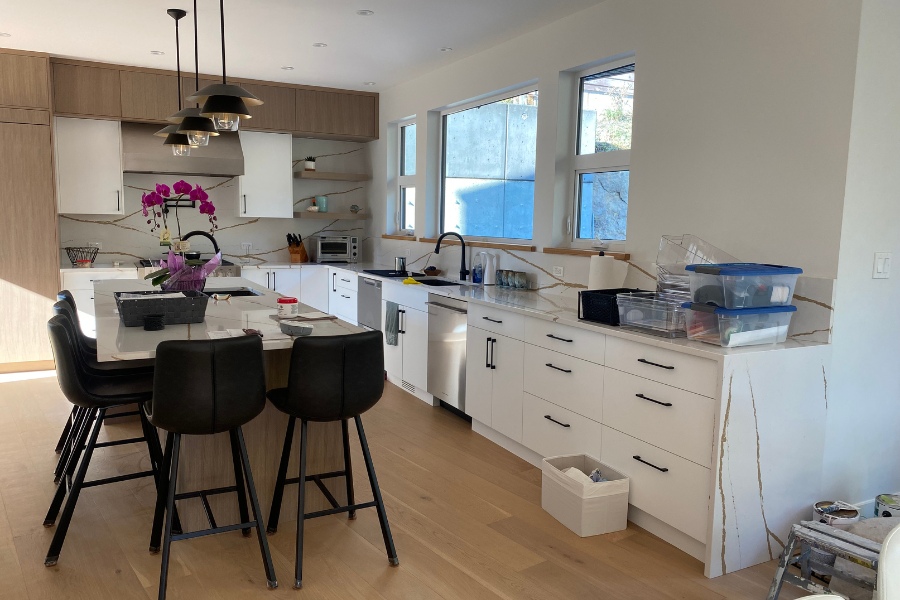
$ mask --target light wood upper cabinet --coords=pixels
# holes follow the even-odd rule
[[[342,138],[377,139],[377,96],[369,94],[358,94],[347,92],[336,92],[302,89],[296,89],[296,131],[301,133],[318,134]]]
[[[54,113],[61,114],[120,118],[122,114],[120,96],[120,71],[115,69],[53,62],[52,66],[54,101]]]
[[[0,57],[0,106],[50,109],[49,93],[48,59],[44,57],[2,53]]]
[[[294,88],[240,82],[240,85],[253,94],[263,100],[264,104],[260,106],[254,106],[249,108],[252,118],[243,122],[240,127],[253,130],[292,131],[296,129],[295,123],[296,109],[295,111],[296,96]]]
[[[54,135],[55,157],[57,180],[58,209],[60,214],[124,214],[123,173],[120,121],[56,117]]]
[[[164,123],[168,117],[178,110],[178,92],[177,88],[178,80],[177,76],[130,71],[120,71],[121,117],[127,120],[157,122]]]

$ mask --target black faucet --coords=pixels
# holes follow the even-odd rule
[[[194,236],[199,235],[205,237],[211,241],[213,245],[216,254],[220,252],[220,249],[216,241],[212,235],[203,231],[195,230],[197,231],[192,231],[186,234],[181,237],[182,240],[186,240]]]
[[[466,281],[469,271],[466,267],[466,248],[464,239],[459,233],[453,232],[446,232],[441,234],[437,240],[436,246],[434,251],[435,255],[440,253],[441,243],[446,236],[454,236],[460,239],[461,246],[461,256],[460,277],[460,281]]]

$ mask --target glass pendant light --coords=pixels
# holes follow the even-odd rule
[[[262,100],[240,86],[227,83],[225,52],[224,0],[220,0],[220,20],[222,47],[222,83],[209,85],[189,97],[187,101],[203,103],[200,115],[211,118],[217,131],[238,131],[240,120],[252,118],[247,106],[258,106],[263,104]]]
[[[170,122],[178,124],[177,132],[187,135],[189,142],[196,147],[204,147],[208,145],[210,136],[219,136],[216,126],[210,118],[202,116],[199,104],[194,107],[186,108],[168,118]],[[199,90],[199,66],[197,1],[194,0],[194,40],[195,62],[195,90]]]
[[[166,135],[164,145],[170,146],[174,156],[190,156],[191,145],[187,136],[177,132],[177,127],[169,126],[157,132],[156,135]],[[177,80],[178,78],[178,97],[179,111],[182,107],[182,95],[180,65],[180,52],[179,21],[186,15],[186,11],[179,9],[170,9],[166,12],[175,20],[176,34]],[[169,129],[173,127],[176,127],[174,133]]]

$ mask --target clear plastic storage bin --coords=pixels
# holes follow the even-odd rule
[[[743,309],[728,309],[705,304],[685,303],[687,336],[692,340],[696,340],[725,347],[734,347],[765,344],[773,344],[785,342],[792,315],[797,309],[794,305]]]
[[[688,294],[673,292],[638,292],[617,294],[616,298],[618,306],[620,326],[640,329],[646,332],[667,337],[685,337],[685,309],[681,307],[685,302],[690,300]]]
[[[690,274],[690,293],[692,302],[704,304],[709,303],[731,309],[756,308],[771,306],[786,306],[791,304],[798,276],[802,273],[802,268],[752,263],[727,263],[710,265],[702,264],[689,265],[685,268]]]
[[[693,264],[717,264],[742,262],[738,259],[698,237],[690,234],[682,235],[665,235],[661,237],[656,263],[657,267],[657,290],[661,292],[676,291],[688,293],[690,288],[689,276],[685,266]]]

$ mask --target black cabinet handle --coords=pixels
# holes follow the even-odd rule
[[[335,273],[333,273],[333,289],[332,291],[336,292],[336,278],[337,274]]]
[[[116,191],[117,199],[117,212],[121,210],[121,198],[120,191],[118,190]]]
[[[340,279],[344,282],[350,283],[351,281],[352,280],[346,279],[342,279],[344,278]]]
[[[676,368],[673,366],[669,366],[656,363],[649,361],[645,359],[641,358],[642,359],[638,359],[638,362],[649,365],[668,370],[673,370]]]
[[[277,286],[276,279],[276,273],[274,270],[272,273],[272,288],[274,291]]]
[[[247,210],[247,197],[246,195],[242,195],[243,201],[243,214],[246,214]]]
[[[482,316],[483,320],[486,320],[490,322],[498,324],[502,324],[504,322],[501,320],[497,320],[490,318],[486,316]]]
[[[672,403],[666,402],[662,402],[646,396],[641,393],[637,393],[639,394],[635,394],[636,397],[647,401],[655,403],[662,406],[669,407],[673,406]]]
[[[570,343],[574,342],[573,341],[572,339],[567,339],[556,336],[552,334],[547,334],[546,337],[556,340],[565,342]]]
[[[556,366],[551,363],[546,363],[546,366],[559,371],[566,373],[570,373],[573,372],[569,369],[564,369]]]
[[[266,287],[270,289],[272,289],[271,280],[270,281],[271,273],[267,271],[266,273],[267,277],[267,282]]]
[[[347,296],[342,294],[341,297],[346,299],[350,299],[350,296]]]
[[[644,460],[638,455],[634,455],[633,458],[634,459],[659,471],[664,473],[669,471],[669,468],[659,467],[651,463]]]
[[[496,367],[496,366],[494,362],[494,350],[497,339],[493,338],[491,340],[490,364],[490,368],[495,371]]]
[[[549,415],[544,415],[544,418],[565,428],[569,428],[570,424],[563,423],[554,419]]]
[[[405,322],[404,324],[405,318],[402,316],[405,315],[406,311],[402,309],[398,309],[398,334],[405,334],[406,332],[404,328]]]
[[[486,340],[485,358],[486,364],[486,368],[490,368],[491,366],[491,362],[489,357],[490,347],[491,341],[492,341],[490,337],[489,336]]]

